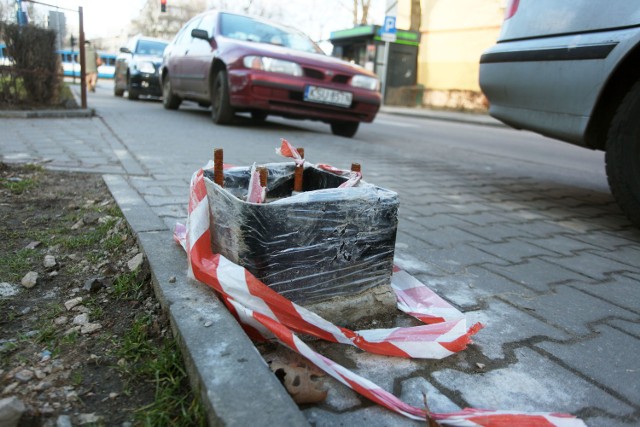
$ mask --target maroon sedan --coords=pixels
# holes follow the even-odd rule
[[[210,11],[199,15],[192,19],[181,29],[165,51],[161,73],[164,108],[177,110],[182,100],[196,101],[202,106],[212,106],[212,120],[218,124],[228,124],[233,120],[235,112],[250,112],[253,120],[262,122],[269,114],[293,118],[317,120],[329,123],[334,134],[347,137],[355,136],[360,122],[372,122],[380,106],[379,81],[374,74],[360,67],[338,59],[324,55],[314,42],[297,30],[258,18],[222,12]]]

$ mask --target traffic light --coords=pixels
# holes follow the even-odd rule
[[[160,0],[161,12],[166,12],[167,0]]]

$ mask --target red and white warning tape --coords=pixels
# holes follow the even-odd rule
[[[410,406],[375,384],[317,353],[294,334],[302,333],[333,342],[352,345],[369,352],[390,356],[440,359],[464,349],[482,325],[477,324],[467,329],[465,316],[406,272],[395,268],[392,279],[392,286],[397,295],[399,308],[427,324],[415,327],[353,331],[337,326],[280,295],[267,286],[242,267],[213,252],[211,246],[208,200],[202,168],[192,178],[186,227],[178,224],[173,238],[182,245],[188,255],[190,275],[218,292],[229,309],[239,320],[249,335],[255,338],[275,339],[305,357],[334,378],[371,400],[391,410],[416,420],[426,420],[426,409]],[[577,427],[585,424],[569,414],[527,413],[465,409],[464,411],[447,414],[430,413],[430,417],[444,425],[493,427],[512,426],[544,426]]]

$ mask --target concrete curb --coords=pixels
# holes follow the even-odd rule
[[[17,118],[21,119],[40,118],[87,118],[94,117],[96,114],[95,109],[91,108],[86,109],[78,108],[74,108],[72,109],[54,109],[32,110],[0,110],[0,118]],[[80,95],[77,91],[77,88],[70,84],[67,84],[73,97],[76,107],[81,105]]]
[[[141,197],[121,175],[104,175],[104,180],[133,230],[150,265],[155,293],[164,310],[169,314],[172,329],[181,349],[193,389],[199,394],[207,415],[209,425],[242,426],[309,426],[305,417],[269,368],[236,320],[210,289],[205,285],[187,278],[187,258],[183,250],[173,241],[172,234]]]
[[[382,106],[379,112],[395,115],[400,115],[418,118],[446,121],[479,125],[507,128],[510,127],[500,121],[486,114],[458,112],[452,111],[434,110],[423,108],[397,107],[391,106]]]
[[[62,109],[60,110],[26,110],[22,111],[12,110],[0,110],[0,118],[26,119],[35,118],[89,118],[95,116],[95,109],[72,109],[66,110]]]

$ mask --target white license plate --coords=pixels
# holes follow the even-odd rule
[[[306,86],[304,94],[304,99],[305,101],[335,105],[343,107],[349,107],[352,102],[353,95],[351,92],[341,91],[320,87],[314,86]]]

